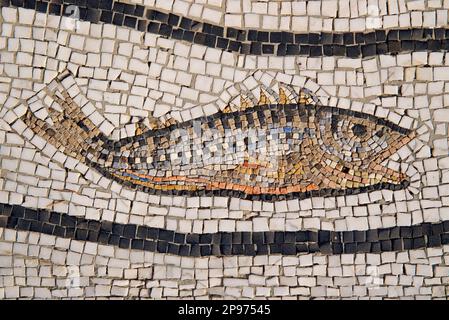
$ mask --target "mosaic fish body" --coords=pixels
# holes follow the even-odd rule
[[[292,102],[286,99],[280,103],[269,103],[268,99],[252,107],[227,113],[222,112],[209,116],[150,130],[145,127],[140,134],[116,141],[107,138],[91,121],[60,84],[56,83],[47,93],[58,104],[58,108],[48,108],[50,121],[39,120],[30,109],[22,118],[33,131],[68,155],[76,158],[110,178],[128,187],[155,193],[196,194],[232,194],[247,198],[255,197],[270,198],[274,197],[343,194],[349,191],[389,187],[394,189],[407,186],[407,176],[384,166],[381,163],[412,139],[416,133],[386,120],[364,113],[313,104],[309,100]]]

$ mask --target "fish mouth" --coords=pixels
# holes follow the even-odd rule
[[[394,142],[389,148],[381,153],[374,159],[369,163],[368,170],[369,175],[373,177],[374,181],[379,182],[395,184],[399,184],[403,183],[408,180],[408,176],[403,172],[394,170],[383,165],[382,164],[385,160],[389,159],[393,154],[413,140],[416,136],[416,131],[410,130],[408,134],[404,135],[399,139]]]

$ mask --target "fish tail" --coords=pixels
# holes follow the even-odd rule
[[[105,140],[99,126],[91,121],[87,115],[96,112],[94,106],[84,97],[70,73],[64,72],[55,79],[46,87],[27,101],[28,110],[21,118],[33,132],[53,145],[65,154],[83,162],[87,159],[99,156],[102,150],[102,145]]]

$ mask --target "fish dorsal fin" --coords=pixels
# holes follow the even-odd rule
[[[179,121],[169,114],[164,115],[158,118],[149,115],[145,121],[138,121],[137,124],[140,128],[141,132],[144,132],[150,130],[154,130],[166,128],[172,125],[180,123],[179,122]],[[136,134],[137,132],[137,126],[136,128]]]
[[[249,108],[253,108],[254,106],[254,104],[252,100],[249,96],[245,94],[241,94],[240,97],[240,110],[244,110]]]
[[[224,113],[232,113],[233,111],[233,109],[229,103],[222,111]]]
[[[264,87],[262,86],[258,89],[260,90],[259,97],[258,105],[264,105],[278,103],[279,99],[279,96],[275,91],[270,88]]]
[[[222,112],[225,113],[231,113],[237,111],[243,111],[249,108],[250,108],[254,107],[255,103],[254,105],[253,99],[250,98],[250,96],[244,93],[241,93],[240,95],[236,97],[231,101],[228,104],[223,110]]]
[[[160,129],[166,127],[165,123],[158,119],[158,118],[151,116],[149,116],[148,119],[149,129],[151,130]]]
[[[136,122],[135,135],[139,135],[143,133],[144,131]]]
[[[299,95],[293,87],[288,85],[285,85],[281,87],[284,92],[286,97],[286,100],[290,103],[298,103],[299,101]]]
[[[258,105],[263,105],[270,104],[272,103],[268,97],[265,90],[261,87],[260,89]]]
[[[304,88],[294,87],[291,85],[280,83],[271,88],[269,88],[262,85],[256,87],[250,91],[242,91],[230,101],[222,111],[224,113],[231,113],[237,111],[242,111],[257,106],[275,104],[287,104],[316,105],[319,101],[308,89]]]
[[[282,87],[279,87],[279,97],[278,104],[288,104],[292,103],[288,96],[287,95],[285,91]]]
[[[164,120],[164,124],[167,128],[169,126],[178,124],[178,121],[170,115],[171,116],[166,116]]]
[[[145,124],[143,119],[141,119],[141,120],[135,123],[135,135],[139,135],[148,131],[151,130],[146,124]]]
[[[292,86],[288,85],[284,85],[281,87],[279,87],[279,97],[280,95],[279,102],[280,104],[287,103],[305,104],[310,105],[317,105],[318,99],[314,96],[310,90],[303,88],[296,89]]]

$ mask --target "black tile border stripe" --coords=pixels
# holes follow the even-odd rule
[[[403,52],[449,50],[449,28],[423,28],[378,30],[367,32],[350,32],[336,33],[328,32],[306,33],[296,33],[281,31],[247,30],[225,27],[197,21],[171,13],[167,13],[140,5],[110,0],[51,0],[47,1],[31,0],[0,0],[0,7],[12,6],[33,9],[39,12],[60,16],[70,16],[74,12],[67,7],[76,5],[79,9],[80,20],[96,23],[106,23],[161,35],[165,37],[184,41],[244,54],[287,56],[296,55],[317,56],[344,56],[352,58],[374,56],[380,54],[397,54]]]
[[[449,244],[449,220],[438,223],[423,223],[415,226],[372,229],[365,231],[355,231],[337,232],[320,230],[316,231],[307,230],[292,232],[271,231],[267,232],[223,232],[200,234],[190,233],[186,234],[168,230],[132,224],[122,224],[105,221],[92,220],[40,209],[32,209],[17,205],[0,204],[0,227],[23,231],[37,232],[76,240],[94,242],[101,244],[117,246],[124,249],[131,249],[193,257],[210,256],[225,256],[236,255],[251,256],[272,254],[295,255],[302,253],[320,253],[324,255],[363,253],[376,253],[438,247]]]

